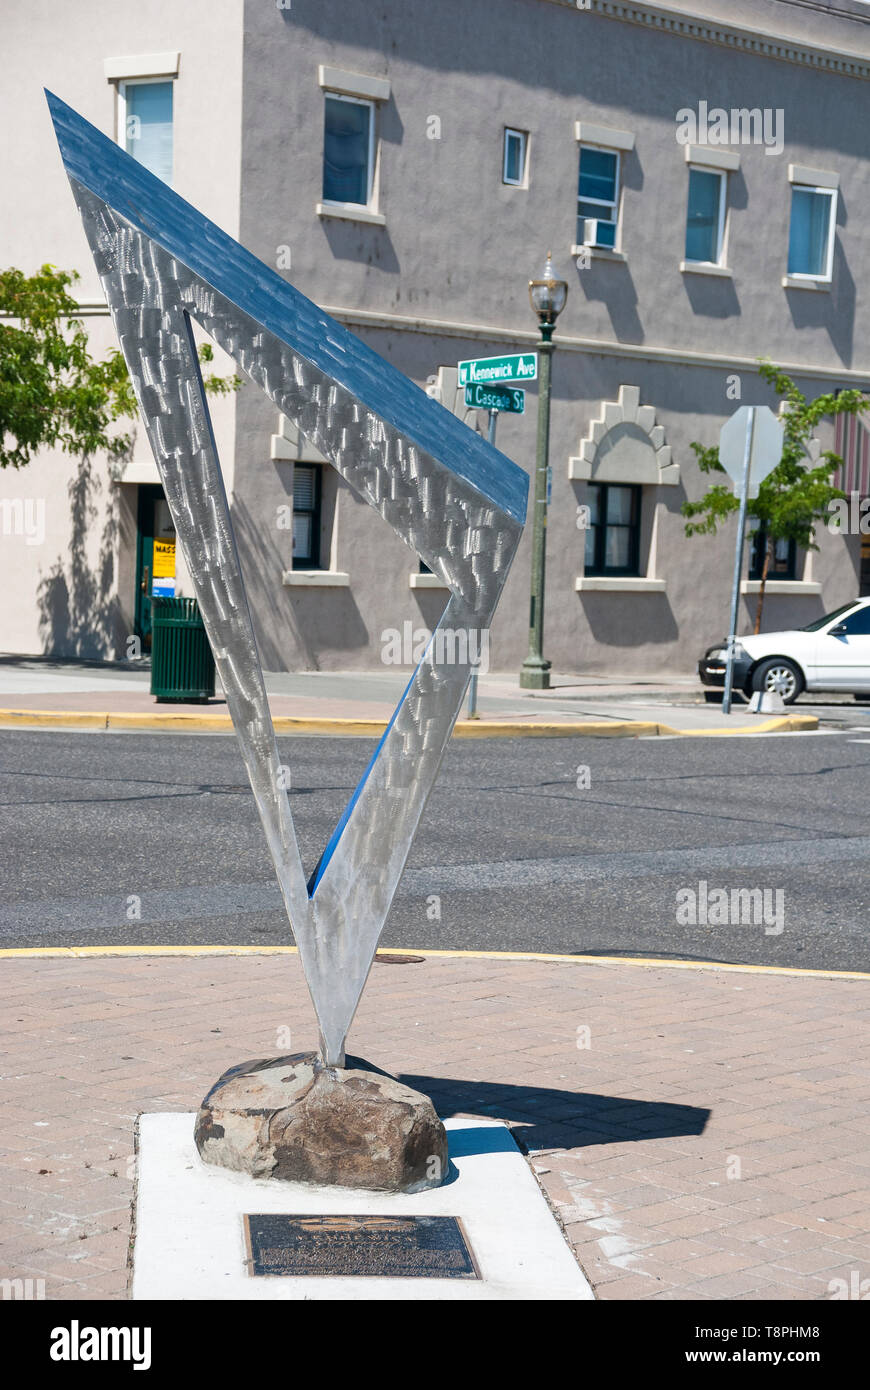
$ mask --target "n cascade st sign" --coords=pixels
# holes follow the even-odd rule
[[[493,384],[524,383],[537,379],[538,353],[530,352],[491,358],[466,360],[458,363],[458,385],[463,386],[482,384]]]
[[[465,386],[465,406],[497,411],[503,413],[524,413],[525,405],[525,394],[523,390],[511,387],[490,387],[479,384]]]

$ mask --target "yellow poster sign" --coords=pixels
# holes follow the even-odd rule
[[[175,539],[161,539],[155,538],[153,546],[153,575],[154,579],[175,577],[175,566],[176,544]]]

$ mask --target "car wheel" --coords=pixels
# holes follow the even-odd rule
[[[804,679],[802,671],[796,664],[785,658],[774,657],[761,662],[754,670],[752,676],[752,688],[754,692],[776,693],[780,694],[785,704],[792,704],[804,688]]]

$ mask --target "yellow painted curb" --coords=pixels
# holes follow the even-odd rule
[[[771,732],[797,732],[819,729],[819,718],[811,715],[789,715],[772,718],[758,724],[728,728],[681,729],[655,722],[634,720],[549,722],[477,720],[458,720],[453,731],[456,738],[526,737],[625,737],[644,738],[660,736],[695,737],[743,736]],[[0,726],[12,727],[104,729],[189,732],[233,732],[229,715],[163,711],[128,713],[0,709]],[[385,730],[387,721],[356,718],[322,718],[303,716],[272,716],[275,732],[381,737]]]
[[[814,730],[820,726],[818,716],[804,715],[775,716],[759,724],[729,728],[682,730],[659,725],[658,730],[661,735],[675,735],[683,737],[714,736],[743,736],[751,734],[781,731],[796,732]]]
[[[379,737],[384,734],[388,721],[357,718],[344,719],[340,718],[323,718],[300,716],[273,716],[273,724],[277,733],[290,733],[294,732],[317,733],[359,734]]]
[[[415,955],[431,958],[574,964],[601,966],[626,966],[649,969],[667,969],[757,974],[797,977],[863,980],[870,981],[870,972],[829,970],[708,961],[659,959],[655,958],[474,950],[444,950],[379,945],[378,952],[402,955]],[[81,958],[150,956],[154,957],[247,956],[298,955],[297,946],[203,945],[112,945],[73,947],[0,948],[0,959]]]
[[[44,727],[55,726],[67,728],[81,728],[106,729],[109,716],[105,713],[70,711],[11,710],[0,710],[0,724],[18,725],[29,727]]]
[[[636,721],[577,721],[551,722],[460,720],[454,726],[454,736],[460,738],[470,738],[534,736],[541,737],[580,736],[603,737],[652,737],[658,734],[659,726],[656,722]]]
[[[118,729],[193,732],[219,732],[232,730],[232,721],[227,714],[208,715],[200,713],[177,711],[171,712],[156,711],[139,713],[109,712],[106,716],[106,728]]]

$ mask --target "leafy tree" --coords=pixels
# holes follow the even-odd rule
[[[15,268],[0,271],[0,414],[0,468],[26,466],[39,449],[56,446],[83,461],[100,450],[115,458],[129,451],[131,437],[113,428],[118,421],[135,418],[137,407],[123,355],[114,348],[102,362],[91,357],[87,332],[76,314],[79,306],[69,290],[80,278],[76,272],[63,271],[46,264],[32,277]],[[242,379],[208,374],[203,378],[206,391],[224,395],[239,388]],[[213,362],[213,348],[205,343],[198,349],[201,363]]]
[[[781,460],[760,485],[757,497],[749,500],[748,509],[767,537],[754,630],[760,632],[767,577],[776,542],[782,539],[808,550],[819,550],[813,537],[816,523],[828,517],[831,502],[846,495],[832,485],[831,477],[843,460],[832,450],[823,450],[815,460],[807,449],[818,424],[825,416],[858,413],[868,408],[868,399],[861,391],[853,389],[823,394],[809,401],[786,373],[765,359],[759,365],[760,374],[780,398],[784,438]],[[718,525],[739,509],[739,499],[729,482],[713,481],[701,500],[683,502],[682,513],[687,517],[686,536],[716,533]],[[726,473],[719,461],[718,446],[691,443],[702,473],[713,475]]]

